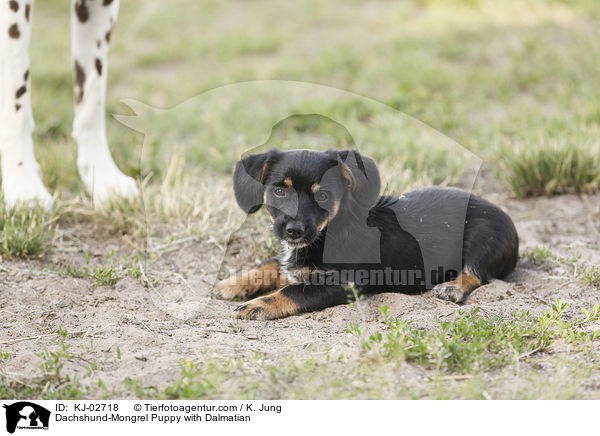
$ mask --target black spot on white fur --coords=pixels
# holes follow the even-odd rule
[[[11,0],[9,1],[9,5],[10,9],[14,12],[17,12],[19,7],[19,5],[17,1],[15,0]]]
[[[100,59],[98,58],[96,58],[95,61],[95,66],[99,76],[103,75],[102,74],[102,63]]]
[[[80,103],[83,99],[85,79],[85,72],[76,59],[74,63],[75,81],[75,99],[76,103]]]
[[[78,18],[81,23],[86,22],[89,18],[89,10],[86,4],[86,0],[79,0],[75,2],[75,11]]]
[[[106,6],[110,5],[113,1],[114,0],[103,0],[103,5]]]
[[[29,75],[29,70],[28,68],[24,74],[24,81],[27,82]]]
[[[20,36],[20,32],[17,23],[14,23],[9,27],[8,32],[9,36],[14,39],[18,39]]]
[[[30,4],[26,4],[25,7],[25,17],[27,21],[29,21],[31,6]]]
[[[17,99],[21,97],[25,93],[27,89],[25,85],[24,85],[20,87],[16,90],[15,96]]]

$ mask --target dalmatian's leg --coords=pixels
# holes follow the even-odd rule
[[[0,146],[2,177],[2,186],[5,202],[10,206],[19,201],[39,200],[47,207],[51,202],[51,198],[41,180],[39,166],[34,156],[32,133],[34,125],[30,96],[29,61],[28,51],[31,31],[33,0],[12,0],[0,2]]]
[[[135,181],[121,172],[115,164],[109,151],[106,134],[105,106],[107,75],[107,59],[112,29],[117,19],[119,0],[72,0],[71,36],[74,73],[74,97],[75,103],[73,129],[73,135],[78,145],[78,155],[77,162],[79,173],[87,190],[92,196],[95,203],[101,203],[114,195],[119,195],[131,197],[137,195],[138,191]]]

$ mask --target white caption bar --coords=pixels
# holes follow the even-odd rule
[[[80,436],[133,434],[167,434],[165,432],[219,434],[235,430],[244,430],[244,435],[295,434],[303,433],[334,434],[391,434],[424,435],[435,434],[468,436],[473,435],[542,434],[547,431],[551,434],[587,434],[594,425],[599,404],[595,401],[548,401],[544,402],[490,401],[251,401],[240,400],[220,401],[172,401],[140,400],[72,401],[0,400],[6,413],[0,413],[0,434],[39,435],[32,430],[45,430],[40,434],[75,435]]]

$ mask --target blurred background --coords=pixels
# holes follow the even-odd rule
[[[369,97],[422,121],[475,153],[485,161],[484,174],[496,188],[521,196],[597,190],[600,185],[600,149],[598,145],[600,118],[600,2],[593,0],[437,0],[367,1],[349,0],[276,2],[260,0],[212,1],[173,0],[168,2],[149,0],[124,0],[121,7],[109,57],[108,114],[134,114],[120,99],[132,98],[159,108],[169,108],[205,91],[226,84],[257,79],[297,80],[331,86]],[[68,195],[82,191],[76,175],[74,143],[70,136],[72,117],[72,79],[69,40],[69,6],[60,0],[44,0],[36,3],[31,50],[32,91],[36,150],[48,188]],[[385,167],[396,168],[402,179],[386,181],[395,190],[433,183],[453,183],[461,178],[461,159],[440,150],[433,152],[413,137],[409,128],[405,132],[384,123],[380,140],[362,147]],[[232,165],[241,153],[259,144],[215,138],[215,132],[228,129],[217,117],[199,122],[190,111],[186,129],[166,120],[164,130],[180,131],[184,142],[195,145],[194,159],[184,161],[216,175],[228,175]],[[109,117],[108,139],[118,164],[130,175],[160,179],[172,143],[154,138],[152,144],[156,161],[140,167],[142,136]],[[345,125],[372,126],[378,115],[351,98],[338,101],[332,110]],[[288,138],[319,130],[317,125],[286,126]],[[64,150],[71,150],[70,159],[64,160]]]

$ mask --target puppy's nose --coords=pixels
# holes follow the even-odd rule
[[[286,232],[288,236],[292,239],[299,239],[304,233],[304,226],[302,223],[298,222],[293,222],[293,221],[286,224]]]

